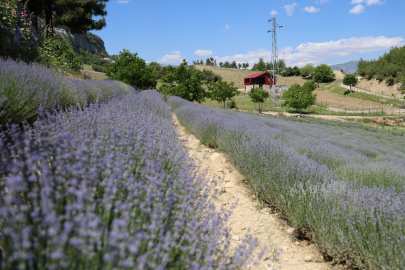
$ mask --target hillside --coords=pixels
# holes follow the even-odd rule
[[[359,75],[368,79],[374,78],[380,81],[390,78],[386,82],[391,85],[396,83],[401,82],[405,83],[405,46],[401,47],[395,47],[391,48],[389,52],[384,54],[383,56],[380,56],[378,60],[366,60],[360,59],[359,64],[358,71]]]
[[[330,65],[331,69],[334,70],[338,70],[342,69],[346,74],[352,74],[356,72],[357,70],[357,66],[359,61],[358,60],[354,60],[349,62],[332,65]]]
[[[194,67],[199,70],[203,70],[206,69],[211,71],[222,76],[223,80],[229,83],[234,81],[235,86],[239,89],[244,89],[244,77],[248,76],[255,73],[259,73],[261,71],[242,70],[231,68],[223,68],[214,66],[196,65]],[[290,77],[280,77],[280,84],[289,87],[295,83],[302,85],[307,81],[299,76],[294,76]]]

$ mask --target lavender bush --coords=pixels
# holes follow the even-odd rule
[[[170,97],[167,102],[175,112],[182,124],[191,132],[198,136],[203,143],[220,149],[227,153],[234,164],[245,176],[251,186],[260,196],[287,215],[292,225],[299,228],[313,238],[319,247],[338,260],[345,260],[362,269],[405,269],[405,145],[402,137],[394,136],[390,133],[378,133],[361,129],[354,125],[330,121],[308,120],[288,120],[213,108],[189,102],[176,97]]]
[[[18,123],[25,120],[34,120],[37,116],[38,108],[41,107],[47,110],[58,107],[60,108],[78,105],[82,107],[94,102],[98,99],[101,103],[108,98],[127,92],[130,86],[115,81],[109,80],[102,81],[98,80],[78,80],[70,79],[65,77],[54,69],[49,69],[39,65],[32,65],[24,63],[19,63],[13,60],[5,60],[0,58],[0,126],[9,123]]]
[[[70,107],[67,112],[51,113],[43,111],[31,129],[26,126],[20,131],[17,125],[10,125],[6,132],[1,133],[0,226],[0,269],[221,269],[236,269],[247,261],[256,242],[249,234],[234,252],[230,250],[230,235],[224,224],[230,212],[216,210],[209,200],[210,188],[204,176],[194,174],[195,166],[179,141],[170,110],[156,91],[144,91],[138,94],[134,92],[83,108]]]

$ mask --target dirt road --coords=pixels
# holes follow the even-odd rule
[[[306,270],[343,269],[337,266],[333,266],[324,261],[323,257],[313,244],[307,241],[299,241],[293,238],[294,229],[288,225],[286,221],[280,218],[277,213],[272,213],[267,206],[259,210],[259,203],[248,187],[244,182],[244,178],[230,163],[224,153],[220,153],[201,144],[197,138],[180,125],[175,115],[174,117],[180,133],[180,138],[188,150],[189,154],[199,166],[198,168],[199,172],[207,172],[207,176],[216,180],[222,192],[215,195],[219,198],[212,200],[218,210],[222,206],[229,209],[234,202],[238,201],[237,205],[229,219],[228,226],[232,235],[231,247],[236,247],[250,228],[250,232],[258,239],[258,245],[253,252],[256,257],[263,248],[265,246],[269,247],[261,261],[259,266],[249,265],[244,269],[260,269],[267,270],[271,269],[290,270]]]

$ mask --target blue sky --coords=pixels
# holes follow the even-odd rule
[[[323,63],[334,64],[360,59],[375,59],[394,46],[405,46],[405,0],[287,0],[250,1],[208,0],[174,0],[170,1],[110,0],[107,4],[107,26],[99,31],[91,31],[104,40],[106,49],[109,54],[117,54],[125,48],[148,62],[155,61],[164,64],[179,64],[184,58],[191,64],[193,60],[215,57],[218,63],[226,61],[249,62],[251,67],[262,56],[266,62],[271,60],[272,38],[271,33],[266,32],[273,27],[269,19],[276,18],[278,24],[284,26],[277,31],[279,57],[283,59],[283,53],[288,66],[301,66],[310,61],[316,65]]]

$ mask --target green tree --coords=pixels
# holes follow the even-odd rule
[[[196,102],[200,103],[205,100],[205,97],[207,97],[207,93],[203,86],[204,76],[203,72],[198,70],[188,69],[188,64],[184,58],[182,64],[176,68],[170,66],[169,74],[167,77],[168,84],[164,84],[157,90],[162,93],[164,92],[168,95],[178,96],[184,99],[192,102],[196,101]]]
[[[263,58],[259,58],[259,62],[255,65],[255,70],[264,71],[266,70],[266,65]]]
[[[299,76],[300,74],[300,69],[296,66],[294,66],[293,69],[293,75],[295,76]]]
[[[313,77],[313,79],[318,85],[318,89],[319,87],[319,83],[323,82],[324,80],[323,75],[320,73],[315,73]]]
[[[313,91],[315,90],[317,86],[315,82],[316,81],[311,80],[306,82],[305,82],[303,86],[304,89],[309,89],[307,90]]]
[[[265,100],[269,97],[269,93],[263,89],[261,88],[252,88],[250,92],[248,94],[252,101],[252,102],[257,103],[258,103],[259,107],[259,113],[261,113],[261,109]]]
[[[300,113],[301,116],[302,112],[302,109],[305,109],[312,105],[314,105],[316,100],[316,94],[312,94],[313,89],[314,90],[313,86],[310,82],[306,82],[309,84],[304,84],[303,88],[298,84],[294,84],[290,87],[288,91],[284,92],[283,96],[285,100],[285,104],[287,107],[291,107],[297,109],[299,109]]]
[[[312,63],[308,63],[300,69],[300,73],[302,77],[312,77],[312,73],[313,74],[315,69],[313,64]]]
[[[237,69],[237,65],[235,61],[233,61],[231,65],[231,68],[233,68]]]
[[[222,67],[223,65],[222,61],[221,63],[220,61],[219,66]]]
[[[319,82],[329,82],[334,80],[335,79],[335,75],[333,71],[329,66],[325,64],[320,64],[322,65],[317,66],[314,71],[314,76],[318,74],[320,74],[322,77],[322,81]]]
[[[223,81],[219,81],[213,84],[214,85],[209,86],[210,96],[212,100],[216,100],[224,103],[224,107],[225,109],[226,100],[229,99],[229,100],[240,93],[234,85],[232,81],[229,85],[227,82]]]
[[[128,84],[135,85],[141,89],[154,89],[157,84],[157,74],[154,66],[148,66],[144,60],[138,57],[137,53],[132,54],[127,50],[124,49],[120,54],[119,60],[106,69],[106,75],[112,79],[121,81]]]
[[[351,85],[355,86],[357,84],[358,80],[355,75],[351,74],[349,74],[345,76],[343,80],[343,84],[346,85]]]
[[[249,63],[245,63],[245,68],[244,66],[245,70],[249,67]]]
[[[241,63],[238,63],[238,69],[241,69],[242,65]]]
[[[50,26],[54,34],[53,27],[55,25],[64,25],[70,28],[72,33],[85,33],[91,30],[100,30],[107,25],[104,17],[108,14],[105,10],[106,4],[109,0],[88,0],[79,2],[75,0],[34,0],[28,2],[28,7],[30,11],[37,15],[45,14],[46,24]],[[93,16],[103,16],[98,20],[94,20]]]

